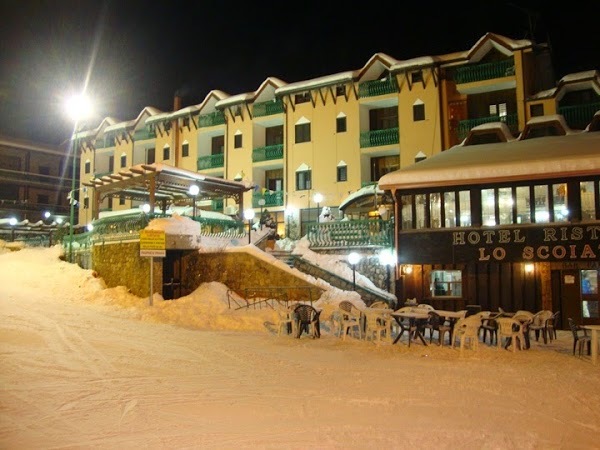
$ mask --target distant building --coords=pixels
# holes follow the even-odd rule
[[[72,186],[72,167],[71,160],[68,156],[68,150],[61,147],[4,136],[0,136],[0,219],[9,219],[14,217],[18,222],[28,221],[34,223],[41,220],[48,224],[57,221],[69,222],[70,205],[68,197]],[[85,217],[85,212],[81,211],[81,217]],[[79,181],[76,179],[76,186],[79,187]]]

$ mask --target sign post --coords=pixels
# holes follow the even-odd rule
[[[149,306],[153,306],[153,269],[154,257],[166,257],[166,238],[164,230],[149,230],[145,229],[140,231],[140,257],[150,257],[150,269],[149,292]]]

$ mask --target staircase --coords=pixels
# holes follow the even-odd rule
[[[295,257],[292,255],[291,251],[283,250],[276,250],[272,249],[267,252],[270,254],[287,265],[292,268],[294,267],[294,261]]]

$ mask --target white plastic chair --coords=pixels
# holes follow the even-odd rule
[[[354,330],[358,331],[358,335],[359,339],[362,339],[362,319],[361,310],[356,307],[355,305],[348,301],[341,301],[338,307],[340,314],[340,336],[345,340],[347,335],[351,333]]]
[[[381,341],[384,339],[391,340],[391,331],[392,319],[391,315],[387,312],[379,310],[376,308],[368,308],[363,311],[365,318],[365,340]]]
[[[478,350],[479,338],[479,329],[481,325],[481,317],[477,314],[460,319],[455,323],[452,335],[452,344],[451,346],[453,349],[457,338],[460,343],[460,352],[462,353],[468,342],[471,349]]]
[[[502,347],[503,338],[510,339],[512,340],[512,347],[513,353],[517,351],[517,344],[522,351],[525,345],[524,326],[522,322],[513,318],[500,317],[495,320],[498,322],[497,339],[498,348],[501,349]]]

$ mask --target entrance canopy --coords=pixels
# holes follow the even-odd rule
[[[189,200],[193,198],[197,201],[231,198],[239,205],[239,211],[243,211],[243,193],[254,188],[254,184],[217,178],[159,163],[152,164],[141,164],[131,167],[116,174],[106,175],[83,183],[83,185],[94,188],[94,196],[93,215],[94,219],[98,219],[100,203],[105,199],[111,197],[124,198],[148,203],[152,212],[157,202],[165,211],[169,204],[175,204],[182,200]],[[190,192],[191,185],[197,185],[198,192],[194,197]]]

